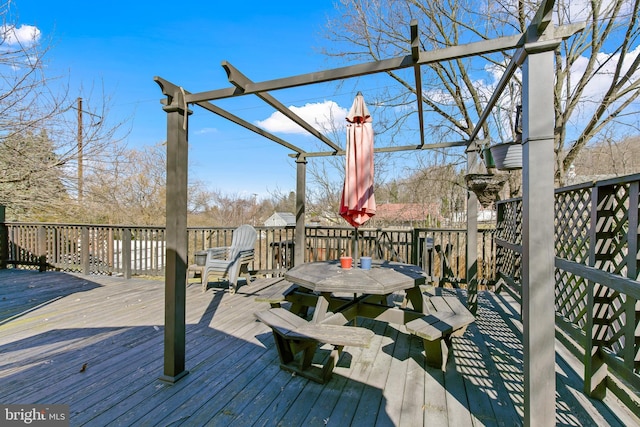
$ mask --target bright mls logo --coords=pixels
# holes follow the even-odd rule
[[[5,426],[17,426],[22,425],[55,427],[58,426],[69,426],[69,405],[0,405],[0,425]]]

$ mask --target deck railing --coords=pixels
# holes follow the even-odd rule
[[[612,390],[617,397],[635,410],[639,410],[638,399],[629,399],[640,392],[640,284],[639,232],[638,227],[640,174],[620,178],[572,186],[555,190],[555,303],[557,336],[584,364],[584,391],[595,397],[603,397],[606,389]],[[498,289],[503,289],[519,300],[521,295],[522,215],[522,199],[518,198],[498,203],[498,220],[496,230],[497,256],[496,262],[500,280]]]
[[[128,277],[135,275],[164,276],[166,243],[164,227],[107,226],[103,225],[0,222],[0,268],[8,266],[80,272],[86,274],[121,275]],[[360,256],[367,255],[380,259],[412,263],[421,266],[435,283],[465,284],[466,231],[458,229],[364,228],[338,227],[311,226],[306,228],[305,262],[336,259],[342,254],[353,256],[356,247]],[[295,227],[258,227],[258,238],[255,248],[255,260],[249,269],[257,276],[279,276],[294,264]],[[227,246],[231,244],[233,228],[223,227],[189,227],[188,232],[188,264],[195,263],[195,253],[211,247]],[[478,248],[481,283],[491,283],[495,273],[493,230],[480,230]]]

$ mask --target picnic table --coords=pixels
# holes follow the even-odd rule
[[[418,266],[388,261],[374,261],[371,269],[365,270],[360,268],[342,269],[338,260],[303,264],[290,269],[283,277],[297,287],[296,291],[289,290],[285,298],[292,302],[290,311],[278,306],[256,314],[257,318],[272,328],[283,369],[322,383],[328,380],[344,346],[367,346],[374,334],[371,330],[358,326],[357,318],[366,318],[406,326],[407,331],[423,339],[427,364],[444,369],[449,349],[449,340],[452,333],[463,331],[474,319],[472,315],[456,297],[426,296],[419,287],[426,282],[425,274]],[[319,367],[311,364],[319,343],[331,344],[333,349],[327,361]],[[308,304],[315,302],[312,319],[308,321],[301,317],[306,311],[299,308],[301,299]],[[392,294],[403,290],[406,296],[401,306],[397,306],[392,300]]]

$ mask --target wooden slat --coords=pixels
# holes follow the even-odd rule
[[[255,301],[260,302],[266,302],[272,304],[280,303],[285,301],[287,295],[291,290],[297,286],[287,281],[282,278],[278,278],[277,282],[275,282],[271,285],[263,289],[258,293],[256,294]]]

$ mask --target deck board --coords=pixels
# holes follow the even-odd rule
[[[407,333],[405,328],[371,320],[359,320],[359,324],[376,332],[369,348],[346,347],[331,380],[323,386],[279,369],[279,362],[270,328],[254,319],[253,312],[270,307],[255,301],[255,295],[273,279],[241,287],[234,296],[215,286],[203,294],[199,285],[187,286],[186,341],[188,375],[173,386],[162,382],[164,330],[164,281],[15,270],[0,270],[0,403],[23,403],[70,404],[72,425],[183,425],[248,426],[252,425],[455,426],[520,425],[523,409],[521,324],[516,317],[519,309],[508,297],[481,292],[478,318],[462,337],[454,338],[446,372],[426,366],[421,341]],[[557,358],[557,420],[559,425],[638,425],[638,418],[612,400],[596,401],[580,393],[579,362],[560,349]]]

